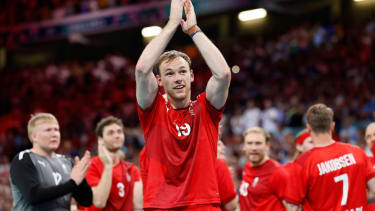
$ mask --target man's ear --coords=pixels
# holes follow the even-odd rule
[[[162,84],[160,75],[156,75],[156,78],[158,86],[162,87]]]
[[[312,131],[312,129],[311,124],[310,126],[307,122],[306,124],[306,128],[307,128],[309,133],[313,132]]]
[[[191,69],[190,72],[191,78],[191,82],[194,82],[194,76],[193,69]]]
[[[335,126],[335,122],[333,121],[331,124],[330,129],[332,134],[333,134]]]

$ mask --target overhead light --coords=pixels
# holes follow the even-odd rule
[[[353,0],[356,2],[361,2],[366,0]]]
[[[259,19],[263,18],[267,16],[267,11],[265,9],[261,8],[257,9],[256,9],[244,11],[239,13],[238,17],[240,21],[248,21],[252,20]]]
[[[151,27],[146,27],[142,29],[142,36],[146,38],[151,37],[157,36],[162,30],[162,28],[158,26],[149,26]]]

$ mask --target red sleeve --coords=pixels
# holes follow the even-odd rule
[[[101,166],[103,165],[98,157],[95,157],[91,159],[91,161],[90,166],[86,174],[86,179],[88,183],[91,187],[97,186],[99,184],[102,172],[102,168]]]
[[[219,123],[222,117],[222,114],[224,110],[224,106],[219,110],[218,110],[208,101],[206,97],[206,93],[204,92],[198,96],[197,99],[201,101],[205,106],[209,114],[211,119],[215,124],[215,125]]]
[[[294,162],[296,163],[289,164],[291,165],[287,168],[288,174],[287,184],[284,199],[288,202],[297,205],[303,204],[302,203],[306,195],[307,189],[307,176],[304,170],[302,165],[300,163]]]
[[[236,197],[236,192],[232,178],[231,174],[227,165],[224,160],[220,159],[216,159],[216,171],[218,183],[220,198],[221,204],[224,205],[229,202]]]
[[[278,168],[273,172],[273,173],[271,177],[269,185],[270,185],[271,191],[272,189],[279,199],[284,199],[286,190],[288,184],[289,175],[285,167],[283,166]]]
[[[134,165],[133,165],[131,169],[131,176],[133,179],[133,181],[139,181],[140,179],[140,174],[137,167]]]
[[[153,119],[157,112],[156,112],[158,108],[157,108],[160,101],[164,101],[163,97],[160,92],[158,92],[151,106],[146,109],[142,109],[137,102],[137,110],[141,126],[144,133],[146,133],[151,125]]]

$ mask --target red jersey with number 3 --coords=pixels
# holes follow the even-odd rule
[[[277,161],[270,159],[260,166],[256,167],[251,166],[250,162],[247,162],[244,168],[243,172],[243,176],[240,188],[240,211],[272,211],[276,210],[280,211],[285,210],[282,200],[284,196],[284,192],[287,181],[288,176],[286,171]]]
[[[218,125],[222,115],[222,110],[218,111],[206,100],[205,92],[198,96],[196,101],[192,101],[187,108],[181,109],[175,109],[158,93],[152,105],[148,109],[143,110],[138,106],[138,112],[141,126],[144,133],[144,137],[146,141],[145,152],[142,157],[148,160],[142,166],[142,168],[147,168],[140,171],[147,173],[141,177],[146,179],[145,183],[144,200],[144,208],[171,208],[201,204],[219,204],[220,202],[215,169],[215,164],[217,151],[218,129]]]
[[[342,143],[337,142],[325,147],[316,147],[297,158],[290,173],[295,175],[292,181],[290,181],[288,190],[286,194],[286,201],[295,204],[301,204],[302,200],[307,200],[313,210],[359,210],[363,211],[367,209],[366,185],[368,180],[375,176],[372,166],[363,150],[358,147]]]
[[[112,178],[112,185],[110,191],[109,197],[106,204],[106,207],[102,209],[97,208],[93,205],[89,208],[84,210],[97,211],[95,210],[112,211],[129,211],[134,210],[133,205],[133,194],[134,182],[139,181],[140,177],[139,172],[137,168],[134,164],[121,160],[120,163],[113,167]],[[102,162],[98,156],[91,159],[91,163],[86,175],[86,179],[88,183],[91,187],[96,186],[99,184],[102,174],[104,166]]]

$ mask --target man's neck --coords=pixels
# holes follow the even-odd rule
[[[262,165],[267,161],[269,160],[269,156],[266,155],[261,162],[257,163],[254,163],[250,162],[251,167],[258,167]]]
[[[332,140],[331,132],[327,133],[317,133],[311,132],[311,137],[315,147],[323,147],[328,146],[334,143],[336,141]]]
[[[171,106],[175,109],[182,109],[188,107],[189,104],[191,100],[190,99],[190,93],[185,99],[181,100],[173,100],[172,98],[168,96],[167,99]]]
[[[55,152],[53,151],[48,151],[44,150],[39,147],[35,146],[32,146],[34,147],[30,150],[34,153],[41,156],[52,158],[55,154]]]
[[[113,166],[116,166],[120,161],[121,160],[119,155],[118,151],[113,152],[109,151],[110,156],[113,162]]]

